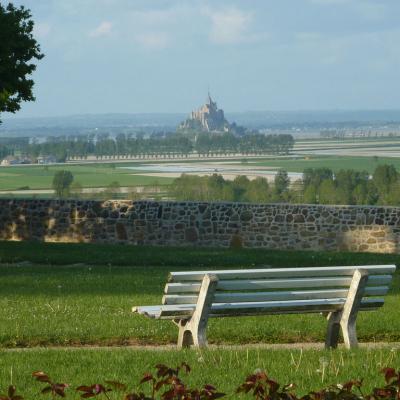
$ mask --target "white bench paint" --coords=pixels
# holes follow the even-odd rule
[[[261,269],[171,272],[165,288],[162,305],[133,307],[132,311],[157,319],[170,319],[179,326],[178,347],[194,345],[200,347],[207,345],[206,330],[209,317],[218,317],[302,313],[324,313],[328,319],[328,326],[326,340],[326,347],[336,349],[341,327],[346,348],[357,347],[356,320],[358,311],[374,310],[382,306],[384,302],[383,296],[387,293],[396,265],[376,265],[374,266],[359,266]]]

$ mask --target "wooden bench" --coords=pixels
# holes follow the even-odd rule
[[[336,348],[341,327],[346,348],[357,347],[356,324],[357,312],[375,310],[384,304],[383,296],[387,293],[396,265],[379,265],[377,266],[346,266],[299,268],[286,268],[235,270],[171,272],[165,288],[165,294],[162,300],[162,305],[134,307],[132,311],[157,319],[170,319],[179,327],[178,348],[194,345],[200,347],[207,345],[206,330],[208,319],[214,317],[232,317],[274,314],[311,313],[323,313],[328,319],[326,342],[326,348]]]

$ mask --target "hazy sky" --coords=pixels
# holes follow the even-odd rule
[[[31,9],[36,25],[35,33],[46,56],[40,63],[34,76],[37,103],[26,103],[18,116],[49,116],[90,113],[188,112],[205,101],[208,86],[220,106],[229,111],[265,110],[362,109],[400,108],[400,0],[155,0],[14,0],[14,4],[22,4]]]

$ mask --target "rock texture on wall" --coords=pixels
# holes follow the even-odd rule
[[[124,243],[133,245],[235,247],[281,249],[339,250],[392,253],[399,252],[400,226],[400,208],[392,207],[297,205],[285,204],[213,203],[187,202],[107,201],[54,200],[4,200],[0,201],[0,240],[32,240],[56,242]]]

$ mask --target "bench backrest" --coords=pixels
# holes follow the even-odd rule
[[[327,312],[339,310],[344,305],[355,270],[363,270],[368,272],[368,279],[359,310],[366,310],[375,309],[383,305],[384,301],[383,296],[387,293],[396,265],[377,265],[375,266],[352,266],[297,268],[280,268],[237,270],[171,272],[165,290],[163,301],[164,306],[161,317],[170,317],[191,314],[196,304],[204,276],[210,274],[217,276],[218,280],[211,311],[210,316],[251,315],[263,313],[274,314],[303,312]]]

